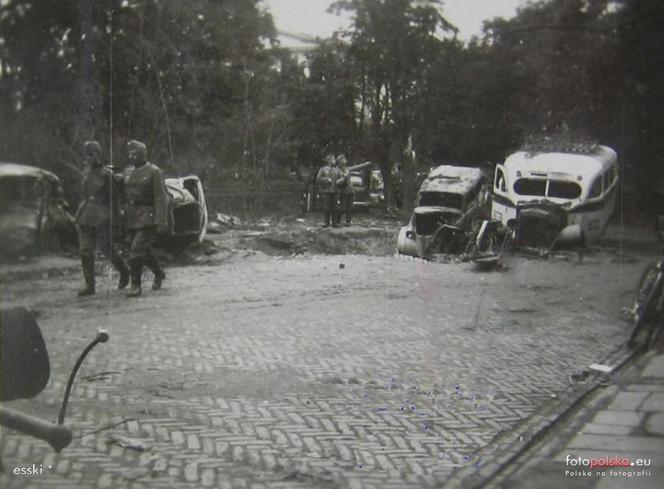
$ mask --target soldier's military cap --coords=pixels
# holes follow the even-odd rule
[[[148,153],[147,152],[147,148],[145,144],[139,141],[135,140],[130,140],[127,144],[127,150],[130,151],[134,151],[141,152],[144,154]]]
[[[84,153],[88,155],[101,154],[101,148],[100,144],[96,141],[95,140],[92,140],[84,142],[83,149],[84,149]]]
[[[335,156],[332,154],[327,154],[324,159],[324,160],[327,164],[332,165],[335,163]]]

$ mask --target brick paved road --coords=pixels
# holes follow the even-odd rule
[[[170,269],[166,289],[132,301],[114,293],[83,299],[74,298],[78,275],[2,284],[3,306],[22,304],[37,312],[51,354],[52,374],[50,386],[36,399],[7,404],[54,420],[68,372],[77,355],[100,327],[110,330],[111,340],[94,351],[81,370],[67,418],[78,436],[66,451],[55,456],[44,443],[4,430],[0,444],[6,469],[33,464],[43,465],[43,476],[1,476],[1,487],[267,488],[346,487],[404,488],[437,485],[459,466],[483,463],[472,454],[502,431],[513,428],[553,399],[569,390],[568,374],[574,369],[599,361],[624,341],[628,330],[617,318],[645,261],[629,260],[619,265],[613,253],[596,253],[581,261],[512,259],[506,272],[476,273],[469,264],[440,264],[386,257],[336,256],[285,258],[238,254],[215,266]],[[139,440],[147,450],[141,451],[119,445],[125,439]],[[116,427],[89,435],[90,431],[126,420]]]

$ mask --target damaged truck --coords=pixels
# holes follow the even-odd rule
[[[431,170],[419,189],[415,208],[407,225],[400,229],[397,239],[397,253],[423,258],[428,258],[435,254],[458,254],[464,252],[469,240],[485,217],[487,192],[484,174],[481,169],[449,165],[441,165]]]
[[[493,183],[491,217],[513,231],[516,246],[544,249],[552,249],[558,245],[582,245],[596,240],[603,234],[616,208],[619,174],[616,152],[607,146],[591,144],[540,150],[529,149],[509,155],[503,164],[496,166]]]

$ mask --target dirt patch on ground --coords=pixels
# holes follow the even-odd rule
[[[237,258],[244,258],[258,254],[271,256],[326,255],[346,255],[391,256],[396,253],[396,238],[403,219],[397,216],[364,214],[355,217],[352,225],[335,228],[322,228],[319,215],[294,216],[248,222],[229,220],[223,223],[213,222],[207,237],[202,243],[183,247],[167,249],[157,248],[156,253],[159,259],[168,266],[216,266]],[[557,258],[586,264],[601,252],[607,252],[615,257],[614,262],[626,263],[636,260],[638,256],[656,254],[661,246],[652,233],[640,226],[615,224],[608,229],[602,241],[584,249],[566,252],[554,257],[538,257],[546,259]],[[44,278],[65,273],[80,273],[80,266],[77,255],[70,254],[66,256],[46,255],[39,257],[22,257],[12,263],[0,264],[0,276],[5,280]],[[456,255],[441,255],[436,257],[435,262],[461,262],[461,257]],[[105,273],[109,263],[101,258],[97,263],[98,273]]]
[[[252,251],[274,256],[287,256],[307,254],[361,254],[371,256],[389,256],[396,253],[396,241],[398,232],[404,221],[404,216],[363,214],[354,217],[353,225],[334,228],[323,228],[318,215],[294,216],[241,224],[227,223],[216,227],[215,232],[208,234],[208,238],[201,249],[189,248],[184,254],[213,256],[219,250],[232,253]],[[624,252],[652,254],[660,249],[655,236],[641,225],[615,223],[609,227],[601,240],[582,250],[573,250],[571,256],[588,256],[601,251],[612,252],[623,255],[621,259],[626,259]],[[460,257],[448,256],[449,260],[455,261]]]
[[[393,253],[396,236],[396,229],[386,228],[378,228],[349,227],[333,229],[319,229],[311,228],[269,232],[258,236],[245,238],[242,243],[250,248],[272,255],[323,254],[361,254],[375,256],[385,256]]]
[[[356,217],[352,225],[333,228],[322,228],[318,216],[290,217],[272,220],[262,220],[256,223],[241,225],[229,225],[216,229],[216,233],[208,235],[206,253],[211,256],[215,254],[210,251],[216,249],[222,252],[239,253],[250,251],[262,253],[273,256],[287,256],[311,254],[360,254],[372,256],[386,256],[395,253],[396,237],[400,224],[397,218],[383,216],[379,217],[365,215]],[[188,253],[196,253],[192,248]]]

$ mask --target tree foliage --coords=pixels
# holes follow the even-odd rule
[[[346,34],[349,44],[348,56],[353,66],[357,85],[358,125],[357,141],[372,158],[380,163],[387,190],[391,188],[390,181],[392,164],[402,159],[401,154],[409,137],[415,129],[416,111],[416,102],[427,96],[423,80],[440,51],[440,41],[436,35],[439,31],[453,29],[438,10],[439,1],[417,2],[409,0],[344,0],[333,3],[331,9],[350,11],[353,16],[353,28]],[[414,168],[404,168],[408,174],[403,176],[406,183],[406,201],[411,202]],[[388,206],[391,197],[388,192]]]
[[[2,123],[15,128],[16,137],[7,139],[2,151],[15,159],[57,165],[75,163],[81,141],[95,137],[117,152],[128,138],[142,139],[147,143],[153,157],[170,166],[190,170],[193,162],[215,162],[219,153],[237,162],[249,148],[247,133],[254,138],[255,110],[263,103],[262,79],[271,76],[272,56],[268,48],[275,35],[271,17],[260,9],[257,0],[192,0],[185,3],[174,0],[161,0],[92,2],[15,0],[4,6],[0,18],[2,73],[1,82],[3,101]],[[31,135],[33,144],[25,144],[20,135]]]
[[[433,0],[342,0],[331,3],[331,11],[344,11],[353,18],[349,29],[323,42],[303,59],[279,48],[272,19],[259,0],[117,0],[84,2],[72,0],[7,0],[0,5],[0,158],[49,167],[61,173],[76,172],[83,139],[99,138],[114,161],[122,159],[124,142],[131,137],[146,141],[152,157],[172,173],[197,172],[210,184],[229,177],[260,176],[259,181],[281,170],[317,166],[326,151],[350,153],[352,162],[369,158],[379,164],[389,181],[394,163],[407,161],[402,152],[412,140],[421,168],[446,162],[464,163],[497,162],[533,135],[561,131],[595,139],[618,149],[632,180],[644,190],[664,173],[659,161],[664,150],[663,85],[664,71],[664,4],[658,0],[542,0],[526,4],[514,18],[487,21],[482,35],[466,43],[457,40],[455,27],[445,19],[444,2]],[[405,165],[402,180],[412,185],[415,169]]]

